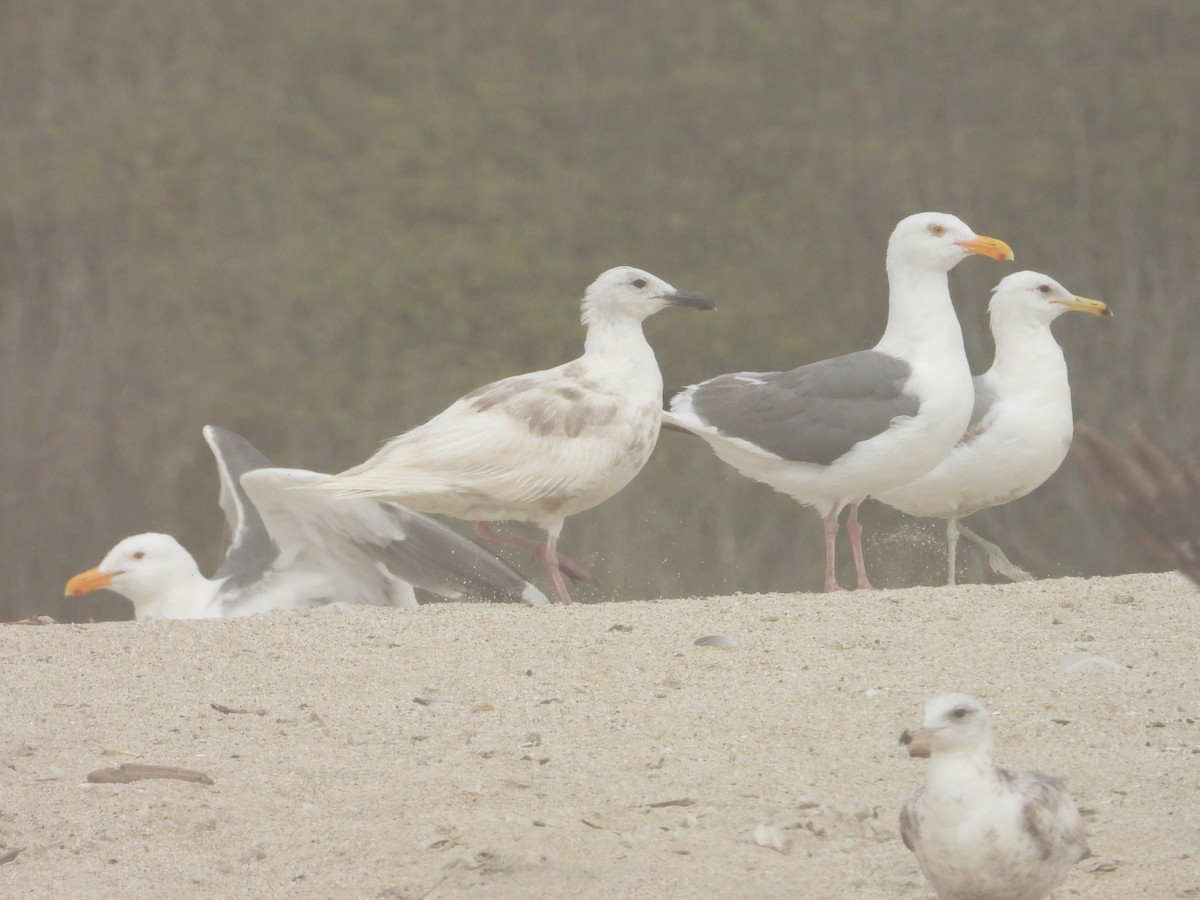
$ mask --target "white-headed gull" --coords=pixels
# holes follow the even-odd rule
[[[522,547],[540,558],[563,604],[571,602],[561,568],[579,571],[556,551],[565,518],[599,504],[625,487],[645,465],[658,439],[662,412],[662,378],[654,353],[643,334],[642,322],[667,307],[715,308],[706,295],[680,291],[648,272],[624,266],[605,271],[587,288],[582,301],[582,320],[587,330],[583,356],[552,369],[506,378],[472,391],[431,420],[389,441],[369,460],[316,486],[349,497],[387,498],[426,512],[476,520],[480,536]],[[499,520],[531,521],[548,533],[544,544],[495,533],[485,523]]]
[[[549,603],[545,595],[497,558],[442,524],[394,503],[364,499],[344,501],[321,493],[293,489],[328,477],[322,473],[276,468],[244,438],[225,429],[207,425],[203,432],[216,460],[220,477],[220,501],[233,535],[222,564],[212,579],[203,577],[192,555],[168,534],[138,534],[118,542],[99,565],[71,578],[65,589],[69,597],[106,587],[132,600],[136,618],[226,618],[269,610],[312,606],[335,602],[416,607],[414,586],[454,600],[466,594],[517,600],[540,606]]]
[[[1049,326],[1061,314],[1073,310],[1101,317],[1110,314],[1105,303],[1074,295],[1055,280],[1038,272],[1022,271],[1003,278],[994,290],[988,310],[996,354],[990,370],[974,378],[975,403],[968,429],[936,468],[906,485],[875,495],[877,499],[910,515],[947,519],[947,584],[956,584],[956,547],[960,533],[986,551],[993,571],[1015,580],[1027,580],[1030,575],[1010,562],[1001,549],[958,522],[960,518],[987,508],[1009,502],[1032,492],[1058,470],[1069,449],[1073,433],[1072,403],[1066,362]]]
[[[857,507],[868,496],[910,481],[936,466],[966,429],[973,403],[971,376],[948,286],[947,272],[970,254],[982,254],[998,260],[1012,260],[1012,250],[1002,241],[977,235],[953,215],[929,212],[908,216],[895,227],[888,244],[886,262],[889,285],[888,319],[883,336],[874,348],[806,365],[786,372],[745,372],[723,375],[684,389],[673,398],[663,422],[703,437],[720,458],[744,474],[813,507],[823,516],[826,566],[825,590],[840,590],[835,574],[835,545],[841,509],[851,506],[847,522],[860,588],[871,588],[863,558]]]

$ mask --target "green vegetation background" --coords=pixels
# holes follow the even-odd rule
[[[279,464],[331,471],[349,466],[481,382],[566,361],[581,349],[577,299],[600,270],[631,263],[719,299],[715,315],[664,314],[647,324],[669,386],[736,369],[784,368],[873,344],[885,314],[884,242],[897,219],[916,210],[945,209],[1014,246],[1018,267],[1038,269],[1115,307],[1112,321],[1068,317],[1055,325],[1071,366],[1077,415],[1114,433],[1135,420],[1171,449],[1198,456],[1200,129],[1200,4],[1183,0],[821,2],[429,2],[398,0],[186,3],[143,0],[15,0],[0,7],[0,529],[0,619],[44,611],[66,619],[129,615],[116,598],[63,602],[62,583],[127,534],[154,529],[176,534],[211,571],[224,548],[215,472],[199,430],[209,422],[239,430]],[[568,522],[562,546],[600,576],[580,597],[627,598],[820,587],[821,545],[817,516],[722,466],[701,443],[667,433],[646,471],[619,497]],[[1105,516],[1069,462],[1040,492],[973,522],[1038,575],[1103,574],[1149,567]],[[899,586],[942,579],[941,530],[869,503],[867,545],[877,584]],[[988,366],[987,291],[1014,267],[976,258],[951,276],[975,370]],[[970,547],[974,580],[987,575]]]

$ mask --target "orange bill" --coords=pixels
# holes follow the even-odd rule
[[[1010,261],[1015,258],[1013,252],[1007,243],[997,239],[977,234],[974,238],[956,242],[960,246],[972,253],[988,256],[999,261]]]
[[[114,573],[101,572],[97,566],[74,576],[66,584],[64,596],[78,597],[100,588],[106,587],[113,579]]]

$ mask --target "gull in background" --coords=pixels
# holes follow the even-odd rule
[[[98,566],[74,576],[66,585],[66,596],[79,596],[104,587],[131,599],[136,618],[229,618],[275,609],[307,607],[339,602],[416,608],[415,587],[453,600],[469,595],[519,600],[536,606],[549,603],[545,595],[497,558],[440,523],[394,503],[364,499],[344,501],[311,491],[292,490],[329,477],[321,473],[275,467],[244,438],[223,428],[207,425],[202,432],[216,459],[220,480],[220,502],[233,535],[222,564],[211,580],[202,575],[192,555],[168,534],[148,533],[128,537],[116,545]]]
[[[1072,402],[1066,362],[1049,326],[1057,317],[1070,310],[1103,317],[1110,314],[1105,303],[1074,295],[1055,280],[1038,272],[1024,271],[1006,276],[995,288],[988,308],[995,350],[992,368],[974,379],[975,402],[969,426],[956,445],[935,469],[905,485],[876,495],[876,499],[910,515],[947,519],[947,584],[955,585],[957,541],[960,533],[986,551],[992,570],[1013,580],[1029,580],[1032,576],[1009,561],[999,546],[985,540],[959,522],[961,517],[1023,497],[1044,483],[1061,466],[1071,444],[1073,432]]]
[[[601,503],[625,487],[645,465],[656,443],[661,425],[663,383],[657,360],[643,333],[642,322],[667,307],[715,308],[706,295],[680,291],[648,272],[624,266],[605,271],[587,288],[582,301],[582,321],[587,330],[583,355],[556,368],[502,379],[471,392],[431,420],[389,441],[368,461],[315,485],[348,498],[363,497],[393,500],[422,511],[475,520],[480,537],[520,547],[540,559],[564,604],[571,602],[562,571],[578,575],[580,567],[560,555],[556,546],[566,518]],[[546,530],[544,544],[493,531],[486,523],[499,520],[529,521]]]
[[[850,506],[847,524],[860,588],[872,588],[866,572],[857,511],[864,498],[912,480],[940,463],[967,427],[973,403],[971,376],[948,286],[948,272],[970,254],[982,254],[998,260],[1012,260],[1012,251],[1004,242],[978,235],[955,215],[929,212],[908,216],[897,225],[888,242],[886,261],[889,286],[888,316],[883,336],[874,348],[806,365],[786,372],[742,372],[719,376],[684,389],[673,397],[663,422],[706,439],[718,457],[748,476],[817,509],[823,517],[825,540],[825,591],[841,590],[835,576],[835,547],[841,509]]]

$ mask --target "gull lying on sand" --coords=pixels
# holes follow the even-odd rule
[[[220,500],[233,536],[223,562],[212,580],[202,576],[192,555],[168,534],[147,533],[126,538],[115,546],[98,566],[73,577],[65,588],[69,597],[106,587],[132,600],[136,618],[227,618],[270,610],[322,605],[334,602],[416,607],[414,586],[454,600],[466,594],[520,600],[537,606],[549,603],[545,595],[497,558],[438,522],[393,503],[365,500],[343,501],[320,493],[291,489],[327,478],[321,473],[276,468],[245,439],[225,429],[207,425],[203,432],[216,460],[221,481]]]

